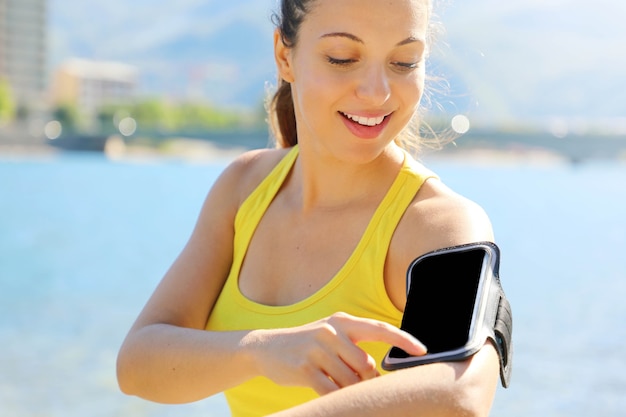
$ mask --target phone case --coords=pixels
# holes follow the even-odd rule
[[[447,252],[470,250],[480,248],[488,253],[490,262],[487,271],[482,271],[475,304],[479,304],[473,316],[473,326],[479,326],[473,330],[468,341],[462,348],[430,355],[414,356],[404,359],[390,359],[388,352],[381,364],[384,370],[390,371],[434,362],[463,360],[475,354],[484,344],[488,338],[493,340],[499,356],[500,366],[500,377],[503,387],[508,388],[510,381],[513,349],[512,344],[512,314],[510,305],[506,297],[499,278],[500,251],[497,245],[491,242],[477,242],[437,250],[423,255],[413,261],[407,271],[407,293],[411,285],[411,268],[425,258]]]

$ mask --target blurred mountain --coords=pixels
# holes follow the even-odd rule
[[[137,66],[140,72],[140,88],[143,94],[179,98],[190,98],[207,100],[221,106],[258,107],[263,100],[266,82],[274,82],[275,74],[273,66],[271,13],[275,2],[267,0],[232,0],[228,2],[205,0],[179,0],[155,4],[152,0],[136,0],[130,3],[118,0],[80,2],[73,0],[50,0],[51,64],[52,69],[69,57],[120,61]]]
[[[477,0],[470,2],[439,0],[438,17],[445,29],[434,48],[430,64],[431,72],[447,81],[449,88],[445,94],[438,93],[436,84],[431,95],[433,112],[440,108],[447,113],[465,113],[475,122],[485,125],[531,123],[567,124],[578,129],[607,124],[626,131],[626,56],[622,53],[626,36],[626,26],[621,23],[626,13],[626,2],[575,0]],[[50,0],[51,67],[70,57],[123,61],[137,66],[141,74],[141,87],[144,94],[204,99],[220,105],[252,108],[259,106],[264,96],[267,82],[274,83],[271,12],[276,8],[275,0],[176,0],[156,3],[152,0],[136,0],[130,3],[119,0],[79,2],[75,0]]]

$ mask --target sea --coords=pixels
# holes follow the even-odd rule
[[[98,153],[67,153],[44,156],[0,156],[0,416],[8,417],[108,417],[229,416],[222,394],[188,405],[161,405],[124,395],[118,390],[115,374],[116,355],[123,338],[148,297],[189,237],[202,203],[214,180],[229,162],[227,158],[191,163],[176,159],[110,160]],[[483,206],[490,216],[502,254],[500,277],[513,308],[514,326],[513,374],[510,389],[498,388],[491,416],[514,417],[617,417],[626,415],[626,163],[594,161],[573,164],[497,161],[434,158],[426,163],[452,188]]]

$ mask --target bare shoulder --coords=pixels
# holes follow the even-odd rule
[[[437,178],[431,178],[424,183],[405,212],[392,239],[388,254],[387,269],[388,274],[387,281],[390,296],[396,301],[398,305],[402,305],[404,290],[403,282],[407,266],[417,257],[434,250],[466,243],[482,241],[494,241],[494,237],[491,222],[485,210],[477,203],[455,192]],[[395,288],[394,281],[399,287]]]
[[[412,229],[416,228],[436,246],[449,246],[477,241],[494,239],[491,223],[487,214],[480,205],[451,189],[438,179],[433,178],[426,181],[407,210],[405,227]]]
[[[223,230],[223,235],[219,237],[219,241],[225,241],[226,235],[232,231],[232,226],[238,209],[245,200],[284,156],[290,150],[286,149],[262,149],[245,152],[232,161],[223,171],[213,184],[202,208],[194,235],[204,240],[212,235],[206,231]]]
[[[289,151],[291,149],[259,149],[245,152],[232,161],[222,173],[216,182],[215,187],[218,193],[222,190],[237,201],[233,201],[238,207],[271,171]]]
[[[200,329],[204,327],[209,314],[221,290],[230,270],[233,255],[234,221],[239,207],[243,201],[276,165],[288,150],[267,150],[245,152],[230,163],[214,183],[206,198],[193,231],[187,243],[178,257],[167,272],[138,319],[136,328],[152,323],[168,323],[180,326]]]

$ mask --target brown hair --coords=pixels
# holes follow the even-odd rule
[[[279,78],[277,89],[267,103],[268,119],[271,133],[275,140],[275,145],[280,148],[292,147],[298,143],[294,105],[291,88],[291,84]],[[300,26],[311,9],[316,0],[281,0],[280,12],[273,14],[272,21],[280,33],[281,39],[284,45],[291,48],[296,45]],[[406,149],[417,153],[420,147],[425,141],[420,133],[421,119],[420,114],[416,114],[413,119],[400,135],[396,139],[396,143]],[[429,19],[432,12],[432,0],[427,0]],[[426,132],[433,132],[428,126]],[[430,30],[429,37],[433,36]]]

